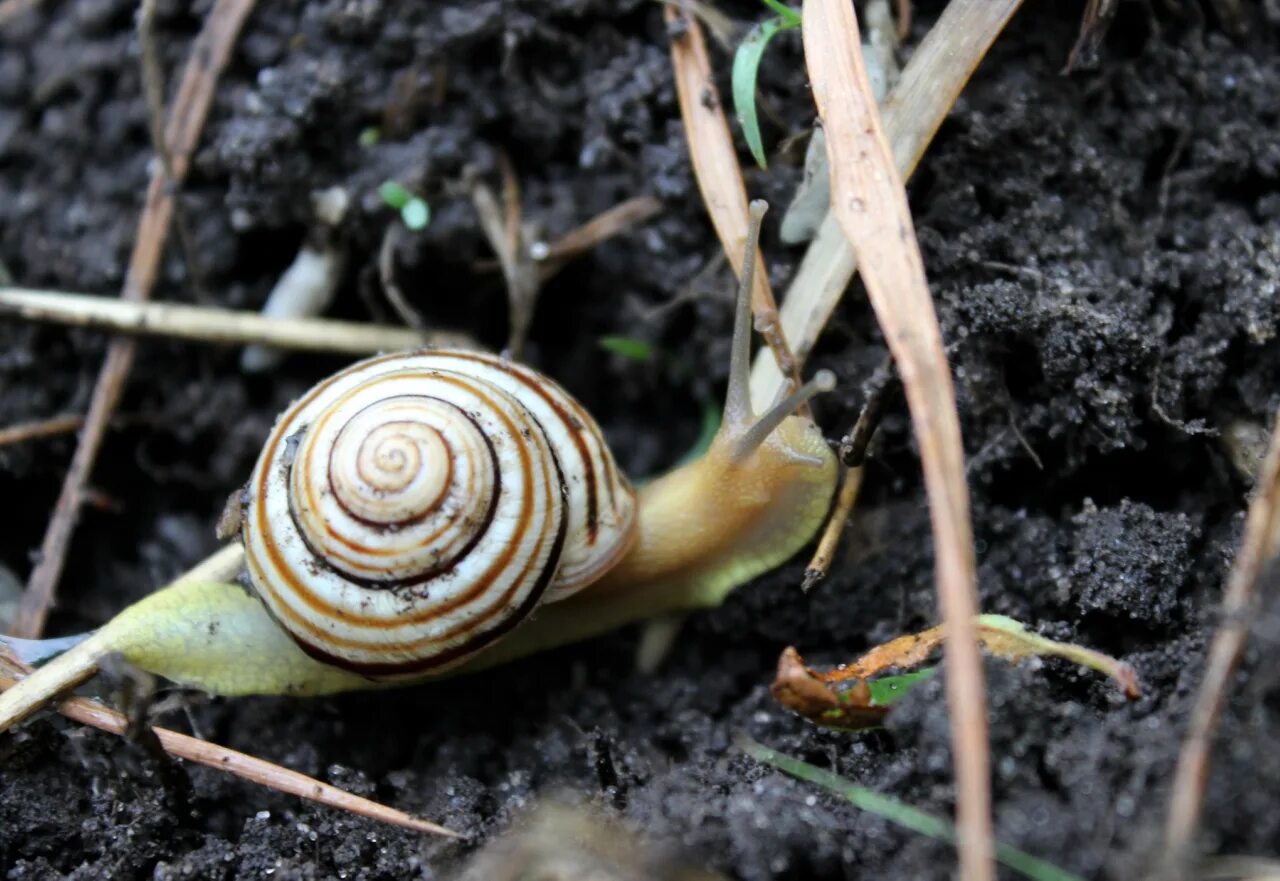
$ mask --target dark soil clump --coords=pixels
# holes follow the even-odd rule
[[[1172,773],[1252,479],[1224,438],[1266,427],[1280,400],[1280,31],[1272,3],[1248,8],[1249,32],[1232,40],[1213,17],[1182,19],[1125,3],[1093,69],[1060,74],[1080,21],[1078,4],[1027,4],[944,123],[909,190],[955,376],[969,464],[983,608],[1119,656],[1139,670],[1145,694],[1127,704],[1111,683],[1063,663],[987,664],[997,837],[1085,877],[1132,878],[1155,857]],[[750,761],[734,745],[740,732],[936,814],[950,814],[955,796],[941,678],[912,691],[882,731],[853,735],[820,730],[778,708],[766,690],[781,648],[795,644],[812,663],[840,663],[877,642],[936,621],[929,519],[910,424],[900,402],[885,417],[847,544],[829,578],[802,596],[800,560],[740,590],[721,610],[693,616],[657,674],[634,672],[635,630],[444,684],[329,699],[192,700],[161,720],[473,834],[469,844],[446,843],[302,803],[200,768],[166,769],[140,747],[45,715],[0,740],[0,864],[7,878],[436,878],[511,825],[540,797],[558,793],[732,878],[950,878],[953,851]],[[393,321],[378,281],[377,253],[393,214],[376,195],[382,181],[399,180],[428,199],[433,220],[394,254],[398,282],[429,320],[501,346],[507,325],[501,274],[476,269],[492,257],[459,181],[469,168],[496,187],[504,152],[521,182],[523,213],[552,239],[623,199],[651,193],[666,205],[660,216],[578,259],[545,288],[525,359],[567,385],[597,417],[629,474],[661,471],[691,445],[727,371],[729,273],[706,268],[718,251],[689,166],[658,5],[643,1],[289,2],[256,8],[223,81],[182,201],[197,265],[170,246],[156,297],[255,309],[313,229],[312,191],[340,185],[353,199],[337,235],[349,260],[332,316]],[[0,30],[0,262],[17,284],[114,295],[121,283],[152,158],[132,27],[136,4],[117,0],[48,0]],[[244,481],[276,413],[341,360],[294,355],[270,375],[243,374],[235,351],[147,340],[96,471],[50,630],[85,631],[209,553],[225,495]],[[1276,578],[1269,576],[1246,664],[1223,723],[1202,830],[1206,852],[1280,856]],[[98,333],[0,323],[0,426],[83,410],[107,343]],[[10,500],[0,565],[25,576],[73,446],[69,436],[0,449],[0,499]],[[850,425],[885,348],[866,302],[852,292],[814,360],[838,373],[842,388],[818,406],[832,437]],[[781,37],[762,69],[767,141],[775,145],[811,123],[797,40]],[[210,5],[158,4],[165,69],[178,71]],[[753,192],[783,205],[801,174],[792,150],[749,178]],[[607,354],[596,343],[606,333],[643,337],[662,353],[644,364]],[[800,259],[767,227],[765,249],[779,283]],[[918,3],[917,41],[942,4]],[[746,2],[728,10],[743,21],[763,14]]]

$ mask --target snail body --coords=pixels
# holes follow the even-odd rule
[[[0,731],[94,671],[102,655],[115,651],[140,668],[215,694],[320,694],[372,687],[490,665],[595,635],[647,616],[718,605],[732,589],[784,561],[807,543],[823,522],[838,478],[835,458],[813,421],[794,412],[808,398],[834,384],[827,370],[758,417],[749,400],[751,276],[747,269],[738,294],[727,396],[720,430],[704,455],[633,492],[587,412],[551,379],[504,359],[467,351],[428,350],[369,358],[321,382],[281,415],[232,514],[244,555],[224,548],[200,578],[186,578],[121,612],[93,635],[0,696]],[[746,268],[751,266],[762,206],[755,205]],[[241,567],[252,593],[228,581]]]

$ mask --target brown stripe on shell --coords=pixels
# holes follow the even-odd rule
[[[490,528],[501,490],[501,474],[496,451],[488,437],[481,431],[488,450],[490,463],[495,483],[490,501],[477,531],[459,551],[418,575],[407,578],[372,578],[360,575],[332,563],[329,557],[316,549],[301,525],[293,496],[289,495],[289,512],[296,531],[317,566],[328,570],[348,581],[373,589],[392,589],[419,585],[447,573],[478,544]],[[336,532],[331,525],[326,523],[326,530],[329,535],[349,548],[375,556],[382,555],[388,556],[399,552],[396,548],[385,549],[367,548]],[[455,408],[468,421],[480,428],[471,415],[446,401],[441,402]],[[419,543],[425,544],[442,532],[444,528],[422,538]],[[313,605],[313,609],[323,614],[329,610]],[[358,521],[368,523],[361,518],[353,516]],[[379,524],[368,524],[379,529]],[[416,522],[416,520],[408,520],[401,523]],[[271,548],[275,557],[275,544]],[[307,596],[314,595],[308,590]]]
[[[525,495],[519,523],[519,530],[507,544],[505,551],[489,568],[481,579],[465,594],[455,598],[446,605],[431,606],[411,615],[397,617],[396,626],[411,625],[453,611],[484,592],[513,555],[528,525],[534,493]],[[361,616],[341,610],[324,601],[294,579],[274,544],[269,544],[268,551],[277,570],[286,575],[296,594],[310,608],[321,616],[354,623],[365,628],[379,629],[384,619]],[[264,587],[274,598],[294,624],[333,645],[354,648],[369,648],[371,644],[341,638],[328,631],[319,630],[290,606],[281,601],[277,592],[268,579],[261,579]],[[523,444],[517,444],[525,483],[533,487],[530,471],[531,458],[528,449]],[[548,558],[550,572],[548,583],[559,563],[559,550],[564,544],[560,539],[554,555]],[[467,628],[473,622],[462,622],[455,628],[438,635],[434,639],[446,639]],[[503,605],[519,588],[524,578],[515,579],[500,601]],[[565,490],[561,468],[553,453],[553,462],[558,478],[556,485],[563,496]],[[497,414],[507,426],[513,436],[519,436],[519,430],[498,410]],[[565,534],[568,517],[566,510],[557,529],[559,534]],[[259,506],[257,513],[259,520],[265,516],[263,506]],[[298,634],[286,625],[286,629],[298,640]],[[395,648],[395,644],[375,644],[380,647]],[[531,561],[537,558],[537,553],[530,556]],[[404,644],[405,649],[415,644]]]
[[[587,496],[586,522],[589,535],[589,543],[593,544],[599,528],[599,507],[594,463],[586,442],[581,435],[582,427],[593,422],[579,407],[580,419],[567,413],[556,398],[546,392],[547,380],[509,362],[470,353],[449,353],[449,357],[481,362],[509,374],[541,398],[556,414],[569,430],[569,434],[578,450],[579,456],[584,465]],[[572,406],[578,407],[566,393],[565,399],[570,401]]]
[[[459,646],[403,663],[362,664],[329,653],[304,638],[296,629],[281,621],[281,626],[306,653],[327,663],[369,676],[419,672],[439,667],[475,651],[512,628],[526,617],[539,600],[554,577],[566,536],[568,515],[561,517],[551,551],[528,597],[513,614]],[[365,642],[336,636],[333,632],[318,629],[289,605],[281,603],[281,609],[293,624],[332,646],[368,651],[393,651],[411,655],[430,643],[448,639],[470,628],[476,621],[464,621],[454,628],[421,641],[403,643]],[[456,608],[457,602],[446,607],[433,607],[428,614],[419,613],[411,618],[396,618],[396,625],[415,623]],[[527,579],[528,565],[493,607],[504,607]],[[562,501],[566,491],[562,470],[553,453],[552,462],[556,470],[556,481],[547,483],[553,493],[559,491]],[[339,613],[339,620],[353,621],[366,629],[378,629],[383,619],[355,618]],[[481,588],[472,590],[467,599],[481,592],[493,581],[491,576],[502,567],[490,567]],[[528,563],[534,565],[541,552],[543,537],[541,535]],[[280,621],[275,609],[267,605],[273,616]],[[516,548],[518,541],[508,542],[508,548]],[[528,522],[525,515],[521,522]]]
[[[338,493],[333,481],[333,455],[337,445],[331,451],[326,471],[330,492],[341,509],[353,520],[382,531],[401,528],[421,521],[436,510],[436,505],[426,508],[418,515],[391,521],[376,521],[363,516],[350,509]],[[433,429],[450,455],[444,457],[447,467],[444,483],[446,487],[450,485],[453,477],[453,448],[443,433]],[[372,483],[363,472],[362,466],[357,465],[357,474],[367,483]],[[379,555],[379,549],[359,547],[361,551],[373,555]],[[401,396],[430,399],[430,396]],[[387,424],[416,424],[402,421]]]
[[[439,370],[425,368],[418,370],[405,370],[398,373],[397,378],[403,380],[427,379],[444,382],[464,390],[477,398],[483,405],[492,405],[493,397],[485,394],[474,385]],[[499,470],[496,453],[481,427],[472,416],[455,404],[432,395],[401,395],[397,397],[417,397],[438,402],[454,409],[476,428],[477,432],[485,441],[490,453],[491,472],[498,476]],[[358,553],[365,553],[371,556],[389,556],[398,553],[398,549],[379,549],[369,547],[335,531],[326,525],[327,532],[340,544]],[[327,408],[322,418],[308,430],[314,433],[321,431],[329,422],[342,402],[366,386],[362,383]],[[299,534],[314,556],[320,556],[312,543],[308,539],[299,521],[292,494],[289,495],[290,511]],[[304,487],[311,509],[319,511],[320,503],[314,496],[314,483],[306,482]],[[342,567],[330,566],[332,570],[348,574],[356,581],[367,578]],[[390,579],[370,579],[371,583],[392,584],[418,582]],[[508,420],[502,419],[511,434],[518,437],[520,431]],[[498,495],[495,491],[485,520],[491,519]],[[339,554],[338,559],[354,568],[359,566],[358,562]],[[439,535],[438,531],[422,538],[424,542]],[[453,555],[454,560],[471,547],[467,546],[460,552]],[[289,466],[289,475],[286,479],[291,482],[293,466]],[[415,519],[406,519],[402,525],[418,521]],[[344,511],[349,510],[337,499]],[[328,478],[329,485],[332,492],[332,480]],[[378,529],[380,524],[370,524]],[[496,412],[497,408],[489,407]]]
[[[441,669],[474,654],[512,630],[526,619],[536,607],[555,574],[556,566],[548,564],[543,570],[530,594],[515,612],[503,620],[496,626],[444,651],[400,664],[390,663],[356,663],[326,652],[307,643],[287,627],[283,628],[304,653],[319,661],[371,678],[405,676]],[[558,560],[566,538],[568,518],[563,516],[547,563]]]

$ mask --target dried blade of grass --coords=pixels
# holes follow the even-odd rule
[[[905,179],[910,177],[928,145],[969,78],[1010,18],[1022,4],[1022,0],[952,0],[912,57],[882,108],[883,124],[891,144],[896,168]],[[836,218],[828,212],[787,290],[780,312],[781,331],[790,342],[800,370],[854,275],[857,262]],[[775,399],[782,377],[772,359],[757,356],[752,373],[752,400],[758,404]]]
[[[123,300],[145,301],[153,288],[174,210],[174,193],[184,180],[216,88],[217,80],[230,56],[232,46],[255,0],[217,0],[191,50],[165,132],[173,178],[158,163],[148,186],[145,205],[123,289]],[[74,529],[85,484],[135,356],[135,342],[127,339],[113,342],[100,372],[83,428],[41,547],[40,554],[19,604],[13,626],[13,635],[30,638],[41,635]]]
[[[351,793],[303,774],[235,750],[167,729],[157,727],[152,729],[165,752],[173,757],[194,762],[278,791],[351,813],[417,831],[455,838],[463,837],[447,828]],[[120,736],[125,734],[129,722],[123,715],[86,698],[72,697],[59,702],[57,710],[69,719]],[[0,645],[0,691],[8,690],[22,677],[32,672],[27,666],[11,656]]]
[[[0,447],[45,437],[68,433],[77,430],[83,425],[84,419],[80,416],[63,416],[49,419],[19,424],[0,430]]]
[[[541,279],[538,264],[532,258],[524,240],[524,232],[521,220],[518,184],[509,163],[503,158],[504,184],[501,203],[490,188],[471,171],[467,172],[467,185],[484,234],[498,259],[506,287],[509,306],[509,333],[506,349],[511,356],[518,358],[526,337],[541,285]]]
[[[362,355],[413,348],[424,343],[439,344],[458,342],[457,334],[424,334],[410,328],[315,318],[274,318],[255,312],[163,302],[134,302],[82,294],[0,287],[0,316],[93,328],[129,334],[158,336],[218,344],[266,345],[275,348],[337,354]]]
[[[544,278],[560,268],[563,262],[594,248],[608,239],[653,217],[662,210],[662,202],[655,197],[646,195],[631,198],[600,213],[548,245],[545,255],[541,257]]]
[[[869,298],[898,367],[919,444],[934,533],[939,602],[948,637],[947,689],[958,790],[957,816],[961,877],[967,881],[993,878],[989,770],[983,674],[974,621],[977,611],[972,537],[962,444],[952,382],[905,193],[861,57],[860,37],[851,6],[844,0],[805,0],[802,33],[811,87],[826,133],[831,173],[832,209],[860,261]]]
[[[724,251],[737,277],[742,275],[749,224],[747,193],[728,124],[713,77],[702,30],[694,16],[675,6],[664,7],[664,16],[670,35],[670,49],[679,102],[692,164],[702,197]],[[756,328],[767,344],[782,375],[788,377],[793,389],[800,386],[798,367],[780,325],[777,306],[762,255],[756,250],[752,307]]]
[[[1255,586],[1264,567],[1276,556],[1280,509],[1280,415],[1278,411],[1257,485],[1256,494],[1249,506],[1242,543],[1229,574],[1222,605],[1221,621],[1211,643],[1204,678],[1191,714],[1189,728],[1179,758],[1172,789],[1165,831],[1164,858],[1168,877],[1176,877],[1183,869],[1190,854],[1209,775],[1209,763],[1213,737],[1250,629]]]

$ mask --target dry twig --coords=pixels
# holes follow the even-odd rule
[[[1022,0],[952,0],[912,57],[882,109],[883,125],[891,144],[896,168],[903,178],[910,177],[928,145],[965,84]],[[789,286],[780,311],[782,331],[791,343],[800,369],[852,279],[858,264],[834,214],[827,214]],[[757,356],[752,373],[752,400],[758,404],[773,401],[782,378],[772,358]]]
[[[152,729],[164,751],[172,756],[226,772],[245,780],[324,805],[413,830],[455,838],[463,837],[456,832],[404,812],[353,794],[300,773],[238,751],[167,729],[157,727]],[[86,698],[73,697],[61,701],[57,708],[61,714],[74,721],[123,737],[130,723],[124,715]],[[11,656],[0,645],[0,691],[5,691],[30,672],[30,668]]]
[[[948,637],[947,687],[958,788],[957,820],[961,877],[969,881],[993,878],[989,769],[984,681],[974,622],[977,611],[972,534],[961,437],[951,378],[902,181],[895,166],[893,150],[885,134],[861,56],[859,32],[851,6],[842,0],[805,0],[801,33],[813,94],[826,132],[831,174],[832,210],[859,260],[869,298],[898,367],[916,431],[933,522],[939,602]]]
[[[384,295],[396,313],[404,323],[420,334],[426,334],[427,322],[420,312],[409,302],[396,278],[395,257],[403,237],[404,225],[398,219],[390,222],[386,228],[379,248],[377,266]]]
[[[141,80],[153,147],[164,166],[165,176],[171,181],[179,180],[175,172],[168,145],[165,140],[165,123],[164,104],[165,80],[155,28],[156,0],[141,0],[137,20]],[[202,279],[193,237],[181,202],[181,193],[175,189],[173,196],[173,225],[176,231],[191,285],[199,302],[204,300]]]
[[[1249,507],[1242,543],[1229,575],[1222,603],[1222,619],[1211,643],[1204,678],[1191,714],[1189,728],[1179,758],[1172,789],[1165,831],[1164,859],[1167,878],[1177,877],[1184,869],[1191,851],[1209,775],[1209,763],[1213,737],[1250,629],[1254,590],[1264,566],[1276,556],[1280,509],[1280,414],[1278,410],[1266,456],[1259,474],[1256,494]]]
[[[34,439],[63,434],[77,430],[83,425],[84,419],[79,416],[63,416],[49,419],[19,424],[0,430],[0,447],[23,442]]]
[[[806,592],[826,576],[839,545],[843,532],[856,502],[863,478],[863,470],[860,466],[846,469],[835,503],[829,516],[818,545],[805,570],[802,583],[802,590]]]
[[[679,101],[692,163],[703,200],[726,255],[737,276],[741,277],[749,222],[747,194],[731,133],[713,77],[701,27],[693,16],[672,4],[663,8],[670,37],[670,48]],[[794,389],[800,386],[799,365],[792,354],[778,317],[778,310],[763,259],[756,251],[752,307],[756,328],[768,346],[779,369]]]
[[[662,203],[655,197],[646,195],[631,198],[600,213],[548,245],[545,254],[534,255],[543,265],[541,276],[544,282],[563,266],[564,262],[592,249],[612,237],[655,216],[662,208]]]
[[[217,0],[191,50],[165,134],[174,176],[171,180],[159,163],[148,186],[145,205],[122,293],[123,300],[140,301],[147,300],[155,281],[174,208],[174,193],[185,177],[215,91],[216,83],[242,25],[253,6],[253,0]],[[35,637],[42,632],[79,512],[84,486],[105,434],[107,424],[117,404],[134,357],[135,343],[131,340],[113,341],[99,375],[82,432],[41,547],[40,555],[18,607],[12,630],[16,636]]]
[[[361,355],[412,348],[424,344],[453,344],[462,340],[458,334],[423,334],[410,328],[317,318],[277,318],[254,312],[163,302],[136,302],[79,294],[0,287],[0,317],[11,316],[25,320],[51,322],[130,334],[158,336],[219,344],[265,345],[274,348],[338,354]]]

